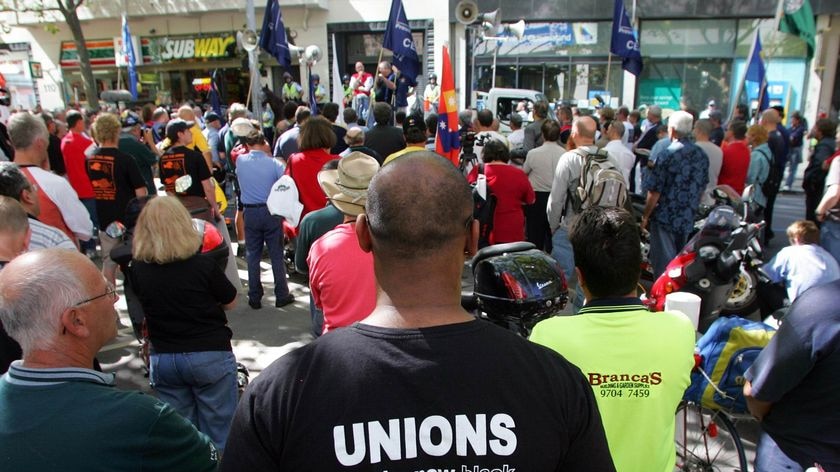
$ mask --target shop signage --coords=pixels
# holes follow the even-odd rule
[[[590,49],[598,44],[598,23],[592,22],[579,22],[575,23],[557,22],[526,23],[522,39],[518,40],[509,32],[499,33],[499,40],[485,41],[479,45],[476,54],[481,55],[492,51],[498,44],[498,55],[523,55],[543,53],[569,53],[568,48],[581,48]]]
[[[103,39],[101,40],[90,40],[86,41],[86,45],[90,58],[91,67],[112,67],[116,65],[115,57],[114,39]],[[61,41],[60,65],[63,67],[79,67],[79,60],[75,42],[71,41]]]
[[[679,101],[682,95],[682,85],[680,79],[645,79],[640,82],[639,91],[639,103],[646,105],[657,105],[665,109],[679,110]]]
[[[144,38],[144,48],[148,48],[148,58],[146,58],[146,50],[144,50],[144,63],[160,63],[184,61],[199,59],[219,59],[236,57],[236,40],[235,35],[227,33],[196,37],[192,36]],[[149,41],[146,47],[146,40]]]

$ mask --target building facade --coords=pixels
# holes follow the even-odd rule
[[[840,47],[840,1],[810,0],[817,19],[817,46],[814,60],[806,61],[804,41],[775,31],[775,4],[761,0],[638,0],[625,3],[637,22],[645,68],[638,78],[622,70],[620,59],[609,54],[613,0],[476,0],[479,12],[500,9],[500,24],[525,20],[524,38],[482,39],[475,26],[464,26],[455,19],[459,0],[403,0],[422,64],[421,88],[429,72],[440,72],[441,47],[449,43],[461,108],[474,104],[474,91],[486,91],[490,86],[538,89],[553,101],[585,105],[598,98],[612,105],[658,104],[666,108],[690,107],[702,110],[710,99],[726,110],[733,104],[756,30],[760,34],[767,62],[771,101],[792,110],[804,110],[810,121],[820,112],[835,115],[840,107],[840,87],[836,85]],[[136,50],[141,102],[177,104],[185,100],[205,101],[211,77],[217,78],[225,102],[246,101],[250,82],[246,53],[237,45],[237,33],[246,27],[246,0],[205,0],[199,5],[195,2],[126,2],[125,7]],[[0,37],[0,69],[13,89],[13,107],[30,108],[37,103],[48,109],[86,101],[71,34],[60,16],[5,12],[0,17],[9,27]],[[324,56],[313,68],[327,88],[341,81],[331,76],[334,45],[341,75],[352,73],[355,62],[363,62],[369,72],[374,72],[391,0],[279,0],[290,39],[299,46],[317,45]],[[118,2],[85,2],[79,11],[99,91],[126,88],[126,72],[119,53],[123,6]],[[260,53],[260,82],[278,91],[283,70],[270,55]],[[292,75],[307,89],[306,71],[293,54]],[[257,31],[263,19],[264,4],[259,0],[256,9]],[[48,32],[42,22],[54,21],[58,32]],[[754,99],[755,91],[747,90],[739,101]]]

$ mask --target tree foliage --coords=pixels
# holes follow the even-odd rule
[[[82,80],[89,106],[95,110],[99,109],[99,102],[97,89],[90,61],[90,57],[78,13],[78,9],[85,0],[0,0],[0,11],[9,12],[29,12],[37,14],[42,20],[46,20],[46,13],[51,12],[60,12],[73,37],[79,60],[79,64]],[[55,23],[45,22],[45,29],[54,34],[60,30]]]

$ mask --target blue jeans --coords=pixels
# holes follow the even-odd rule
[[[312,333],[316,338],[322,335],[323,331],[324,319],[322,310],[316,307],[312,295],[310,295],[310,299],[309,306],[311,318],[312,329]]]
[[[246,258],[248,270],[248,297],[250,301],[259,301],[263,295],[260,264],[263,247],[267,245],[273,273],[275,286],[274,291],[277,300],[287,297],[289,293],[286,277],[283,248],[282,218],[269,213],[267,207],[250,208],[246,207],[244,211]]]
[[[367,122],[367,116],[370,103],[370,98],[368,95],[360,94],[354,96],[355,107],[358,117],[366,120],[366,126],[372,127],[373,123]]]
[[[683,247],[687,241],[687,235],[673,233],[670,229],[655,221],[650,221],[649,225],[650,229],[650,250],[649,257],[653,272],[655,278],[662,274],[669,263]]]
[[[755,472],[775,472],[788,471],[803,472],[804,470],[799,464],[788,457],[768,434],[762,431],[757,446],[755,464]]]
[[[840,263],[840,222],[830,221],[832,220],[827,220],[822,223],[820,230],[820,245],[825,249]]]
[[[786,187],[790,189],[793,185],[798,167],[802,160],[802,147],[791,148],[789,152],[787,165],[788,169],[788,174],[785,183]]]
[[[198,430],[209,436],[219,451],[223,451],[238,399],[236,362],[233,353],[229,351],[206,351],[202,352],[172,353],[153,353],[150,357],[150,382],[161,400],[166,402],[196,426]]]
[[[552,235],[552,250],[551,255],[560,265],[567,280],[575,279],[575,266],[573,249],[568,237],[568,231],[560,226]],[[579,283],[576,283],[576,288],[575,293],[571,298],[573,312],[576,314],[584,302],[584,295]]]
[[[87,241],[80,241],[81,251],[96,250],[96,241],[95,239],[99,225],[96,207],[96,200],[93,198],[86,198],[84,199],[79,199],[80,201],[85,207],[88,212],[94,227],[93,236]]]

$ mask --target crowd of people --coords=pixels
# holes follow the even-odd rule
[[[751,118],[743,106],[727,121],[712,103],[703,113],[680,109],[667,116],[660,107],[585,110],[546,102],[520,103],[510,116],[494,116],[490,110],[466,110],[458,116],[463,138],[474,144],[463,154],[460,168],[433,152],[440,90],[434,76],[414,108],[407,103],[417,84],[384,61],[373,75],[360,62],[344,81],[344,103],[331,103],[317,83],[313,100],[286,74],[278,105],[256,118],[239,102],[222,113],[186,104],[174,110],[153,106],[96,112],[14,113],[8,121],[8,162],[0,162],[0,343],[4,375],[0,380],[0,452],[19,469],[46,470],[98,460],[114,465],[138,461],[153,470],[273,470],[277,469],[338,470],[342,467],[438,468],[463,464],[476,469],[670,471],[675,462],[673,414],[689,381],[696,333],[686,317],[645,311],[636,293],[641,261],[640,230],[650,233],[650,262],[659,274],[690,237],[699,206],[719,184],[740,195],[751,184],[759,213],[767,221],[766,242],[774,237],[772,219],[777,193],[792,189],[804,153],[809,156],[802,183],[807,214],[786,232],[792,244],[766,266],[774,281],[783,283],[793,320],[806,317],[815,300],[837,295],[840,253],[840,164],[836,121],[821,117],[811,129],[797,112],[785,128],[781,109],[769,108]],[[530,342],[475,319],[460,307],[460,282],[465,260],[478,250],[479,232],[470,184],[481,180],[496,199],[489,244],[528,241],[554,256],[574,286],[573,308],[580,316],[552,318],[536,326]],[[266,248],[274,278],[273,304],[280,309],[296,301],[286,281],[291,266],[309,279],[312,334],[320,339],[277,360],[237,399],[236,368],[225,311],[235,306],[241,288],[232,248],[227,266],[198,255],[202,240],[190,217],[200,213],[245,252],[248,307],[263,309],[262,260]],[[813,378],[800,377],[786,385],[773,384],[774,369],[791,370],[775,352],[764,356],[749,377],[756,416],[771,421],[760,454],[776,454],[758,469],[770,471],[779,460],[839,467],[837,431],[819,437],[796,426],[793,440],[772,416],[777,407],[795,425],[807,424],[816,410],[800,407],[792,417],[785,396],[839,395],[836,379],[816,389]],[[97,371],[96,352],[113,337],[118,278],[129,278],[145,312],[150,344],[150,381],[159,399],[116,391],[112,375]],[[583,206],[576,188],[591,156],[599,156],[645,205],[639,216],[619,207]],[[121,276],[109,253],[118,241],[105,230],[124,218],[131,199],[145,202],[134,232],[131,269]],[[837,310],[822,310],[819,319],[801,323],[838,353],[840,335],[819,331],[838,317]],[[798,361],[822,375],[839,363],[836,353]],[[267,204],[279,181],[287,200],[277,212]],[[779,343],[795,344],[785,321]],[[73,404],[96,404],[96,419],[83,418],[92,412]],[[33,443],[53,451],[32,455]],[[510,122],[511,133],[500,133],[500,121]],[[626,386],[609,378],[633,378]],[[233,201],[229,219],[222,208]]]

